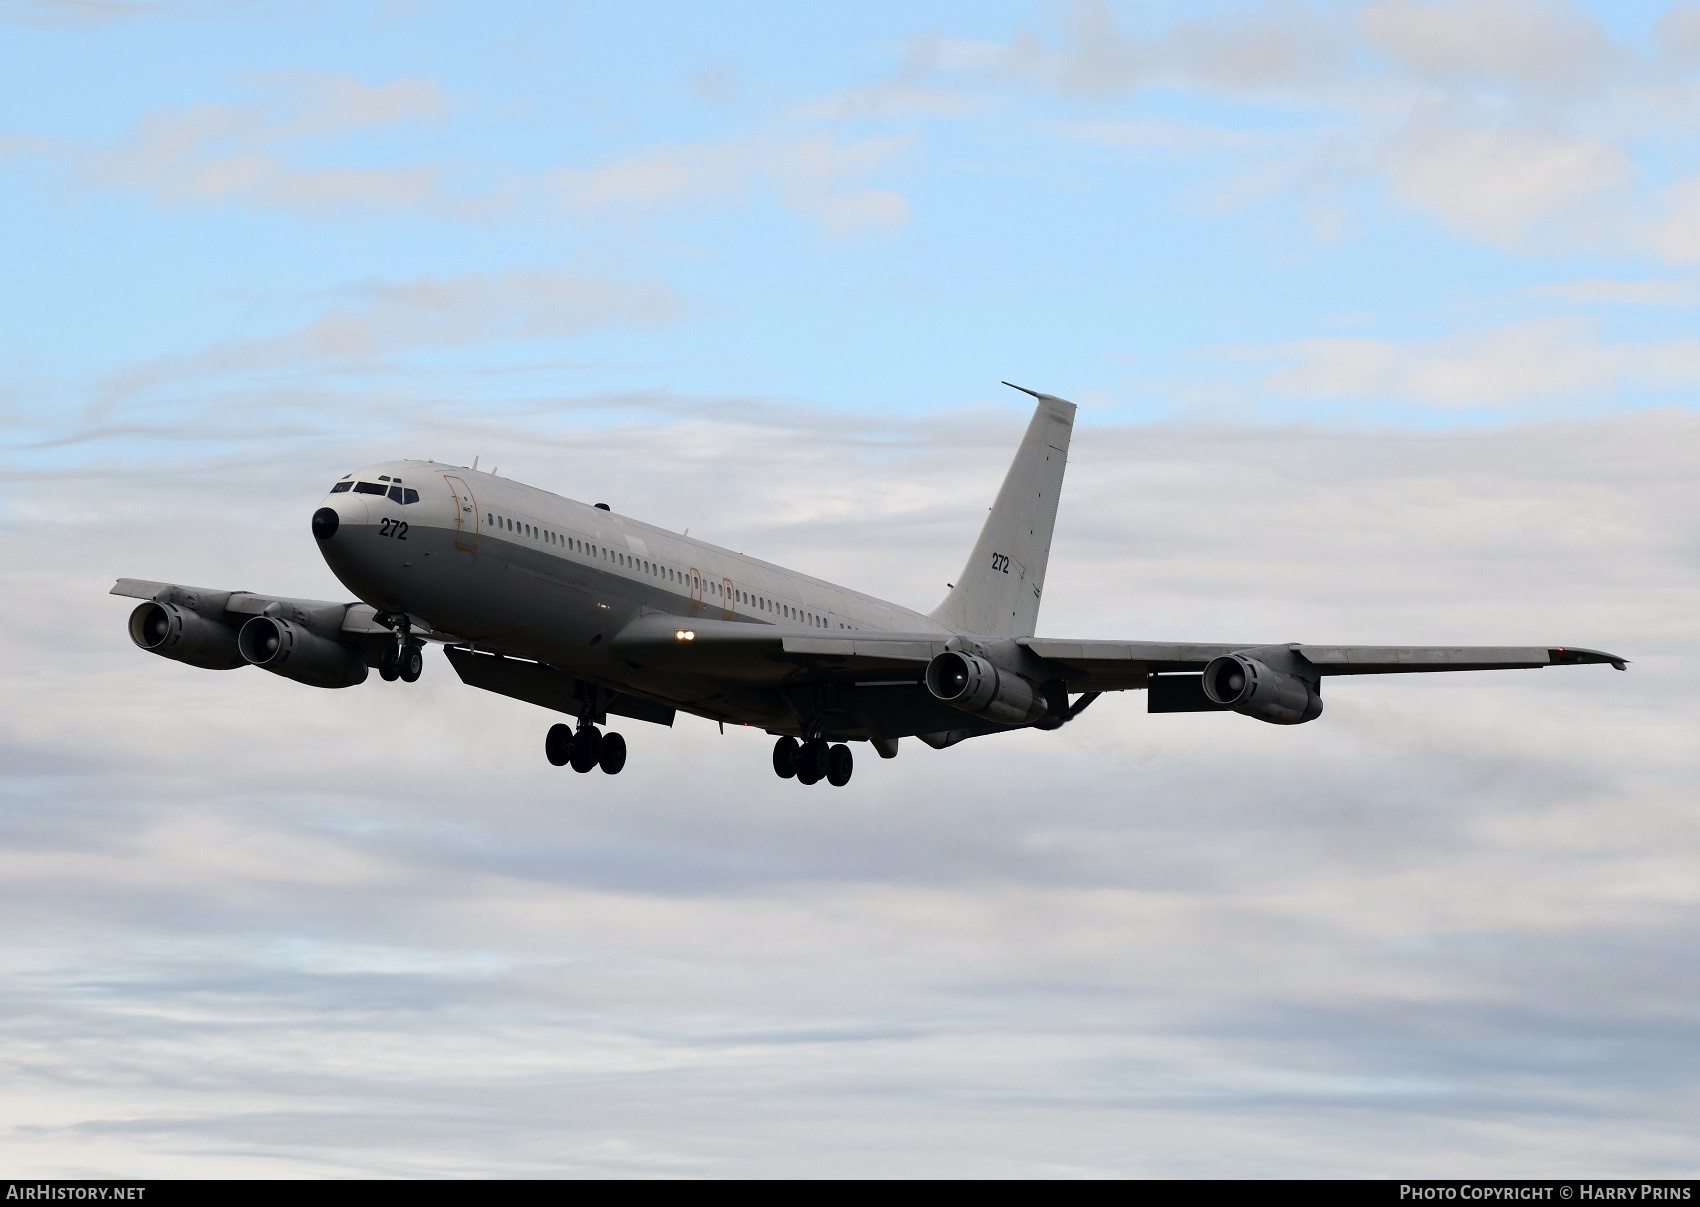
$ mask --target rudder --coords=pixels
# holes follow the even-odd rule
[[[1008,637],[1034,635],[1076,406],[1066,400],[1018,387],[1039,401],[968,562],[948,596],[930,615],[933,619],[959,632]]]

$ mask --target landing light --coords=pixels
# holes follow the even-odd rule
[[[675,634],[676,640],[683,642],[693,641],[695,637],[694,631],[686,629],[676,629]]]

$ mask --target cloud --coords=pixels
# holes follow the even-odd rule
[[[1625,58],[1592,16],[1573,5],[1553,0],[1480,0],[1422,3],[1415,0],[1376,0],[1360,9],[1359,18],[1367,43],[1416,79],[1448,85],[1502,87],[1523,95],[1577,97],[1598,93]]]
[[[489,212],[492,205],[543,195],[553,208],[585,213],[622,209],[660,209],[688,205],[743,205],[759,194],[773,194],[789,207],[814,216],[836,234],[891,227],[908,221],[907,201],[893,189],[866,187],[865,178],[899,159],[914,143],[909,136],[849,139],[826,134],[772,135],[643,149],[598,167],[512,174],[501,197],[451,196],[440,165],[378,167],[322,162],[325,146],[353,135],[439,121],[448,114],[448,101],[435,81],[402,78],[379,84],[323,73],[276,73],[255,78],[271,94],[264,103],[248,106],[210,103],[148,114],[121,146],[80,156],[87,180],[100,187],[143,190],[165,204],[245,204],[307,210],[432,207],[457,218]],[[12,138],[0,143],[0,153],[45,149],[44,141]]]
[[[1555,300],[1579,304],[1597,304],[1651,306],[1692,306],[1700,297],[1693,281],[1643,279],[1635,280],[1593,279],[1550,283],[1531,287],[1525,291],[1530,298]]]
[[[93,24],[133,18],[172,15],[180,10],[180,5],[152,0],[4,0],[0,5],[0,21],[29,25]]]
[[[829,229],[846,233],[863,228],[901,225],[909,216],[904,198],[894,191],[861,187],[858,181],[893,161],[912,145],[908,137],[843,140],[824,135],[787,139],[762,137],[724,142],[676,145],[652,149],[597,168],[560,170],[550,178],[550,186],[562,205],[572,210],[657,209],[686,205],[743,203],[757,190],[773,190],[788,206],[818,216]]]
[[[1700,263],[1700,176],[1693,176],[1659,190],[1652,202],[1653,215],[1641,232],[1642,245],[1666,263],[1685,264]]]
[[[1280,635],[1327,640],[1578,640],[1636,657],[1627,676],[1602,668],[1333,684],[1320,722],[1285,730],[1233,716],[1148,716],[1137,695],[1103,699],[1068,728],[862,762],[848,790],[805,790],[770,775],[764,736],[683,720],[672,730],[627,726],[634,759],[619,778],[573,776],[541,758],[542,713],[459,685],[434,653],[422,682],[319,693],[252,671],[199,673],[130,647],[108,579],[127,572],[340,597],[305,528],[320,487],[360,460],[402,449],[459,461],[467,440],[503,438],[530,480],[921,604],[958,563],[1025,417],[1016,406],[881,419],[728,402],[722,420],[654,412],[611,425],[386,410],[296,446],[159,467],[125,462],[11,479],[0,584],[11,604],[0,638],[0,894],[9,1022],[0,1041],[0,1150],[37,1177],[140,1166],[164,1174],[821,1173],[1384,1175],[1388,1168],[1483,1178],[1534,1165],[1565,1177],[1614,1167],[1673,1177],[1692,1159],[1695,1059],[1694,706],[1684,669],[1695,649],[1696,420],[1682,412],[1452,433],[1102,425],[1083,410],[1062,510],[1043,631],[1097,636]]]
[[[1700,65],[1700,4],[1686,2],[1672,4],[1660,17],[1656,25],[1655,34],[1660,49],[1667,61],[1680,70],[1691,70]]]
[[[1058,129],[1068,137],[1082,142],[1105,146],[1152,148],[1180,151],[1241,150],[1251,147],[1271,145],[1275,140],[1263,133],[1220,127],[1207,124],[1158,119],[1140,118],[1120,120],[1078,121],[1059,123]]]
[[[1517,252],[1629,251],[1672,263],[1690,263],[1697,257],[1689,183],[1659,178],[1666,143],[1687,137],[1695,106],[1689,47],[1700,24],[1686,5],[1667,10],[1658,27],[1658,56],[1611,36],[1591,14],[1564,0],[1486,0],[1476,3],[1376,0],[1345,10],[1298,4],[1262,5],[1131,34],[1105,4],[1070,6],[1053,32],[1025,31],[1001,43],[919,38],[909,58],[927,68],[921,79],[971,82],[981,89],[1016,86],[1076,99],[1098,111],[1065,126],[1088,140],[1134,148],[1210,152],[1237,149],[1263,161],[1223,193],[1235,206],[1301,191],[1306,214],[1318,213],[1314,196],[1366,179],[1383,182],[1402,207],[1434,218],[1463,239]],[[1233,121],[1213,107],[1188,135],[1172,114],[1177,93],[1195,102],[1275,105]],[[1337,201],[1322,205],[1324,232],[1351,226]],[[1162,113],[1105,114],[1113,105],[1161,101]]]
[[[102,388],[103,411],[169,381],[282,369],[297,373],[305,367],[334,365],[340,370],[411,352],[446,350],[474,343],[571,338],[598,327],[659,324],[677,316],[684,307],[673,292],[659,284],[634,285],[557,270],[508,271],[446,278],[429,276],[399,283],[373,284],[350,291],[350,301],[329,308],[304,326],[280,335],[227,342],[190,356],[162,358],[123,370],[109,378]]]
[[[1480,124],[1449,115],[1434,119],[1418,118],[1386,142],[1379,157],[1398,197],[1414,209],[1431,214],[1460,234],[1489,243],[1517,246],[1536,238],[1551,224],[1571,224],[1571,229],[1627,205],[1634,182],[1630,158],[1623,148],[1603,139],[1575,137],[1524,128]]]
[[[1156,38],[1140,40],[1124,34],[1111,7],[1101,3],[1080,3],[1067,8],[1059,40],[1054,46],[1030,31],[1004,44],[943,39],[925,41],[917,49],[942,69],[968,72],[986,77],[1025,80],[1067,93],[1101,97],[1152,86],[1175,86],[1241,94],[1310,92],[1336,77],[1348,45],[1339,28],[1302,4],[1277,4],[1214,19],[1177,21]]]
[[[1601,342],[1592,324],[1577,318],[1534,319],[1480,333],[1472,332],[1428,340],[1396,340],[1365,337],[1314,337],[1247,351],[1251,357],[1285,362],[1262,377],[1262,386],[1279,394],[1316,399],[1411,402],[1441,408],[1506,407],[1608,396],[1626,389],[1678,390],[1700,383],[1700,340]]]
[[[329,73],[291,73],[259,77],[272,94],[266,103],[248,106],[208,103],[149,114],[120,146],[84,158],[89,179],[103,186],[142,190],[167,203],[217,204],[234,201],[287,208],[323,209],[350,206],[398,208],[420,205],[440,194],[440,175],[436,167],[384,168],[338,165],[308,166],[290,154],[308,142],[411,122],[440,120],[448,111],[445,97],[434,81],[402,78],[377,85]]]
[[[797,113],[799,120],[838,122],[916,117],[965,117],[985,109],[983,102],[964,92],[921,86],[895,79],[854,89],[803,106]]]

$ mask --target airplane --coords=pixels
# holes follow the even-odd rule
[[[846,785],[855,767],[851,744],[865,742],[883,759],[894,758],[906,736],[939,750],[982,735],[1063,727],[1106,691],[1145,690],[1149,713],[1230,711],[1275,725],[1304,724],[1322,715],[1322,681],[1336,676],[1525,668],[1582,664],[1627,665],[1619,655],[1573,647],[1376,647],[1259,642],[1189,643],[1042,638],[1035,635],[1076,407],[1054,396],[1016,386],[1038,403],[966,566],[939,605],[926,614],[693,538],[486,472],[432,461],[396,460],[366,466],[337,481],[311,516],[311,533],[327,565],[359,602],[337,603],[121,578],[110,593],[142,600],[128,620],[133,643],[151,653],[208,670],[252,666],[319,689],[354,687],[375,667],[384,681],[417,682],[425,643],[439,644],[462,682],[572,717],[546,730],[544,752],[550,764],[617,775],[626,763],[626,740],[606,727],[611,716],[670,727],[678,713],[758,728],[775,737],[771,764],[781,778]]]

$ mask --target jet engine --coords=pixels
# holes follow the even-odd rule
[[[1323,703],[1318,689],[1298,676],[1276,670],[1253,658],[1238,654],[1216,657],[1204,669],[1202,684],[1205,695],[1215,703],[1227,706],[1240,713],[1272,724],[1291,725],[1311,721],[1322,714]]]
[[[934,657],[927,666],[925,683],[934,697],[954,707],[998,723],[1014,725],[1029,723],[1046,713],[1047,705],[1038,688],[1024,678],[998,668],[981,657],[949,650]]]
[[[366,679],[368,671],[365,661],[356,651],[336,641],[312,633],[298,623],[281,618],[261,615],[252,617],[242,627],[236,640],[240,654],[248,663],[295,681],[322,688],[341,688],[357,685]]]
[[[190,609],[174,603],[143,602],[132,611],[128,625],[131,638],[138,647],[164,657],[206,669],[235,669],[247,664],[239,650],[236,631],[224,624],[207,619]]]

